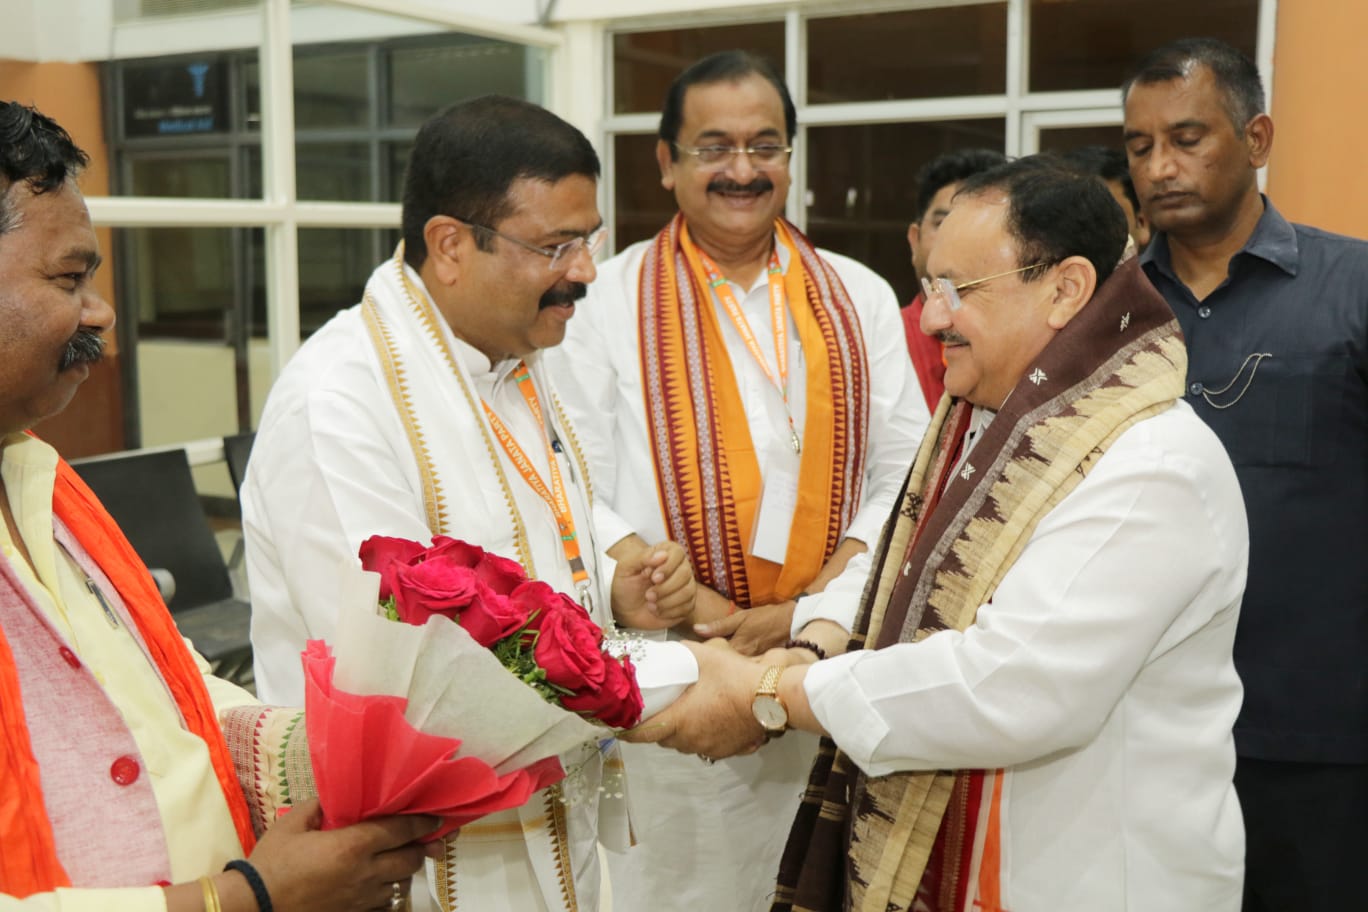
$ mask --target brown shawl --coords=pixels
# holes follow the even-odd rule
[[[1117,269],[1090,301],[1048,345],[1012,392],[946,487],[934,510],[922,510],[949,447],[948,430],[967,404],[943,401],[916,459],[897,508],[876,549],[850,649],[917,641],[943,629],[966,630],[1025,546],[1038,522],[1078,484],[1115,438],[1137,422],[1165,410],[1182,394],[1187,353],[1172,313],[1132,260]],[[973,771],[904,772],[873,779],[864,776],[828,738],[824,740],[781,865],[775,912],[892,912],[911,908],[955,784]]]

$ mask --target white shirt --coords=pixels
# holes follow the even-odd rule
[[[610,545],[634,531],[651,543],[669,537],[657,493],[653,453],[642,396],[638,290],[641,263],[650,240],[632,246],[598,267],[598,277],[577,307],[562,345],[545,353],[546,362],[585,447],[598,494],[595,509],[599,527]],[[823,250],[821,256],[834,267],[855,306],[865,347],[870,378],[869,434],[863,500],[845,536],[870,544],[878,538],[930,419],[903,338],[896,296],[885,281],[860,263]],[[753,440],[757,442],[763,476],[766,454],[789,443],[788,419],[781,394],[745,346],[727,314],[713,296]],[[732,286],[772,373],[775,347],[767,280],[763,272],[750,289]],[[788,333],[790,408],[801,437],[806,410],[805,361],[790,315]],[[788,249],[780,244],[781,265],[787,270]]]
[[[1248,557],[1247,522],[1234,471],[1218,440],[1184,402],[1123,432],[1081,483],[1041,520],[1020,556],[967,632],[938,632],[923,641],[839,656],[809,669],[804,688],[818,719],[840,747],[871,777],[902,770],[1008,768],[1003,801],[1003,906],[1016,912],[1070,909],[1141,910],[1239,910],[1242,892],[1244,833],[1232,780],[1235,760],[1232,727],[1243,696],[1231,654]],[[851,614],[860,592],[845,585],[826,589],[827,615]]]

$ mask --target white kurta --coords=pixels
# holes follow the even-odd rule
[[[429,540],[422,478],[404,425],[378,363],[359,306],[340,313],[302,346],[275,384],[263,414],[241,496],[253,614],[252,631],[258,692],[265,701],[298,704],[304,696],[299,654],[308,639],[330,637],[336,617],[336,567],[355,556],[360,542],[375,534]],[[533,574],[563,592],[575,592],[552,510],[519,475],[496,441],[494,447],[509,484],[505,492],[480,426],[485,422],[459,393],[446,396],[433,414],[420,415],[429,452],[446,463],[436,467],[447,508],[447,533],[518,561],[508,496],[510,492],[526,526]],[[570,835],[569,858],[577,898],[563,904],[558,862],[544,837],[547,797],[539,792],[520,810],[493,815],[463,830],[456,844],[462,901],[479,910],[596,909],[599,876],[595,843],[599,802],[591,799],[566,808]],[[467,382],[500,416],[544,478],[549,478],[546,448],[538,426],[511,376],[516,361],[496,365],[441,327]],[[568,491],[601,623],[605,622],[614,563],[602,553],[605,538],[594,528],[584,479],[566,452],[556,454]],[[696,678],[696,663],[680,644],[655,644],[637,671],[648,705]],[[450,384],[449,368],[435,358],[412,359],[404,366],[407,382],[430,395],[439,384]],[[570,440],[568,428],[558,427],[537,354],[527,359],[557,437]]]
[[[967,632],[939,632],[921,642],[839,656],[811,667],[804,687],[817,717],[839,746],[871,777],[901,770],[1007,768],[1002,803],[1002,903],[1013,912],[1072,910],[1239,910],[1242,895],[1244,831],[1232,780],[1235,762],[1232,728],[1243,694],[1231,657],[1248,558],[1247,522],[1235,474],[1221,444],[1184,402],[1124,432],[1077,487],[1041,521],[1017,560]],[[826,589],[818,616],[848,620],[861,593],[844,585]]]
[[[637,845],[624,855],[608,855],[615,905],[623,909],[694,908],[743,912],[768,907],[782,849],[815,753],[816,739],[794,732],[755,755],[706,765],[696,758],[645,745],[624,745]],[[634,531],[652,543],[668,536],[656,488],[656,477],[643,400],[639,336],[638,274],[648,242],[639,243],[599,266],[598,276],[569,326],[565,343],[544,355],[571,418],[580,432],[595,483],[597,525],[609,545]],[[821,252],[838,273],[858,313],[870,373],[870,429],[863,502],[845,535],[870,544],[878,539],[929,419],[904,342],[896,298],[885,280],[851,259]],[[775,450],[789,447],[788,423],[782,397],[744,345],[720,304],[714,301],[763,473]],[[772,372],[774,368],[774,339],[766,277],[762,274],[751,289],[733,288]],[[790,316],[788,358],[791,408],[801,436],[806,403],[804,355]],[[781,266],[788,269],[788,250],[780,244]]]

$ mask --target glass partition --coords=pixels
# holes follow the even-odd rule
[[[1006,90],[1006,58],[1003,52],[1007,30],[1007,2],[991,3],[807,19],[807,100],[809,104],[999,94]]]

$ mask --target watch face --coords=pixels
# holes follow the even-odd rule
[[[781,731],[786,727],[788,719],[786,711],[781,703],[774,696],[761,694],[755,697],[752,704],[753,714],[763,727],[768,731]]]

